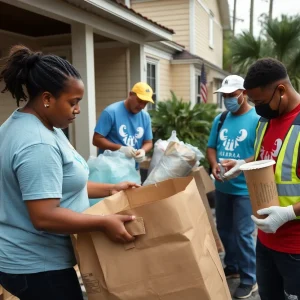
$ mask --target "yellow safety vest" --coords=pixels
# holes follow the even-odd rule
[[[300,201],[300,179],[297,174],[297,167],[299,158],[300,132],[300,112],[292,124],[286,136],[285,137],[278,155],[275,170],[275,180],[277,187],[279,197],[280,205],[285,207],[286,206],[292,205]],[[254,146],[255,150],[255,160],[257,160],[260,152],[262,142],[268,126],[268,119],[260,118],[256,131],[256,138]]]

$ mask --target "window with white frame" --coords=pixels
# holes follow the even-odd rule
[[[200,75],[196,75],[195,77],[196,85],[195,84],[196,90],[196,104],[202,103],[201,102],[201,77]]]
[[[210,12],[209,19],[209,47],[212,48],[214,47],[214,15],[211,10]]]
[[[147,62],[147,84],[152,88],[153,92],[153,95],[152,97],[154,101],[155,103],[157,99],[157,93],[158,75],[158,61],[150,59],[148,59]],[[150,110],[154,110],[156,107],[156,103],[152,104],[153,103],[149,103],[147,106],[147,109]]]

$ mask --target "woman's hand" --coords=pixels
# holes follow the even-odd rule
[[[103,231],[108,237],[110,239],[115,242],[124,243],[133,241],[135,238],[128,233],[125,227],[124,223],[127,222],[131,221],[135,219],[135,216],[125,215],[109,215],[102,217],[104,218],[103,223]]]
[[[125,190],[132,188],[137,188],[141,186],[137,184],[132,182],[122,182],[118,184],[115,184],[112,190],[111,189],[111,194],[114,194],[120,191]]]

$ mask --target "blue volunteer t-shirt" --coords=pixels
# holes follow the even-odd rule
[[[11,116],[0,128],[0,271],[15,274],[33,273],[70,268],[76,263],[71,242],[70,235],[50,233],[35,229],[30,219],[25,201],[52,198],[59,198],[61,207],[67,208],[80,213],[89,207],[89,203],[87,191],[88,167],[84,159],[76,152],[60,129],[48,130],[34,115],[15,111]]]
[[[103,136],[111,142],[121,145],[126,146],[130,146],[138,150],[142,147],[144,141],[151,140],[153,139],[151,124],[151,120],[149,115],[146,111],[142,110],[140,113],[134,114],[128,111],[125,106],[124,101],[120,101],[112,104],[107,107],[102,113],[99,119],[95,128],[95,132]],[[100,149],[98,153],[103,153],[104,151]]]
[[[243,115],[235,115],[229,112],[217,137],[217,129],[221,114],[216,117],[213,123],[207,147],[216,149],[218,162],[222,159],[245,159],[254,155],[254,146],[257,124],[260,117],[256,113],[255,109],[253,108]],[[248,195],[248,191],[245,179],[243,173],[236,178],[223,182],[215,181],[216,189],[221,192],[228,194],[239,195]]]

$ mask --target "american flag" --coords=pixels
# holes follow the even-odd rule
[[[205,104],[207,101],[207,85],[206,74],[204,64],[203,62],[201,69],[200,86],[200,91],[201,99]]]

